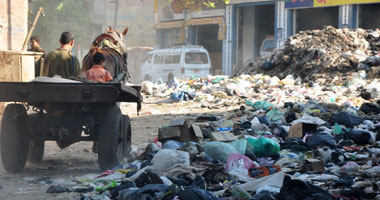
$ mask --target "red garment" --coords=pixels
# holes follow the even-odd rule
[[[86,76],[88,80],[102,82],[108,82],[112,80],[112,77],[110,73],[101,66],[99,65],[94,65],[86,72]]]

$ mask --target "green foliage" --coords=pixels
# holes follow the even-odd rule
[[[75,49],[78,44],[83,48],[88,48],[90,44],[88,37],[90,34],[90,30],[91,22],[85,11],[86,10],[82,0],[61,0],[57,1],[47,0],[32,0],[29,4],[31,11],[29,14],[29,21],[33,21],[37,12],[40,6],[44,8],[45,17],[40,16],[34,31],[32,35],[39,36],[41,45],[46,51],[50,51],[59,47],[60,45],[59,40],[61,33],[65,31],[69,31],[74,34],[75,42]]]

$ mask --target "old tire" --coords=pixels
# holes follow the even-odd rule
[[[44,153],[45,141],[41,140],[34,140],[29,142],[29,146],[28,159],[27,157],[28,162],[36,164],[36,163],[40,163],[42,161]]]
[[[1,153],[1,158],[3,166],[6,171],[14,173],[22,171],[25,166],[28,154],[28,150],[29,144],[27,137],[27,130],[28,130],[26,122],[27,113],[23,105],[19,104],[10,104],[4,109],[3,117],[1,123],[0,141]]]
[[[119,107],[115,105],[107,106],[104,111],[102,119],[99,125],[98,134],[98,159],[99,165],[101,170],[105,170],[110,169],[118,165],[125,155],[126,154],[125,149],[125,144],[123,143],[125,135],[125,127],[124,118],[121,112]]]

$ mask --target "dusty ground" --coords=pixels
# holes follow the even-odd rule
[[[0,163],[0,199],[18,200],[33,199],[43,200],[58,199],[78,199],[79,193],[49,194],[45,192],[50,186],[58,184],[73,177],[84,175],[91,173],[101,173],[97,164],[97,154],[91,152],[92,142],[82,142],[74,144],[65,149],[59,149],[55,142],[47,142],[43,161],[39,164],[33,164],[27,163],[26,167],[22,173],[14,174],[6,173]],[[191,114],[201,113],[220,112],[227,109],[232,109],[232,107],[228,108],[224,108],[217,110],[212,110],[205,108],[201,108],[201,104],[192,102],[182,102],[184,103],[164,104],[144,104],[139,116],[136,115],[136,104],[122,104],[121,107],[124,114],[128,114],[131,118],[132,128],[132,145],[142,148],[148,143],[154,140],[157,136],[158,128],[169,123],[171,119]]]

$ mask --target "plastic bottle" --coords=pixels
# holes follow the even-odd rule
[[[230,131],[234,129],[230,127],[223,127],[222,128],[218,128],[216,129],[220,132]]]

